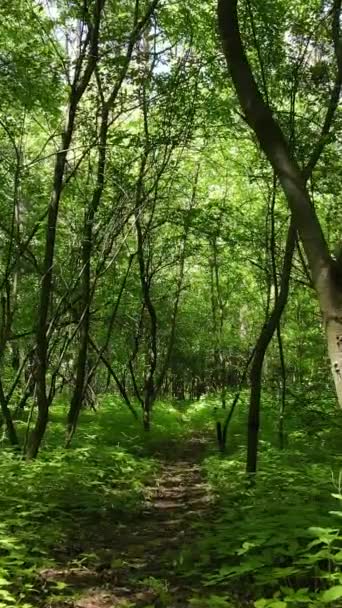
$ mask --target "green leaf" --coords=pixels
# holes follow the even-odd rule
[[[57,581],[54,586],[55,586],[55,589],[59,590],[63,590],[70,586],[68,585],[70,584],[63,582],[65,581]]]
[[[11,594],[7,591],[4,589],[0,589],[0,597],[4,600],[8,601],[9,602],[15,602],[15,599],[12,594]]]
[[[126,562],[122,559],[118,558],[116,559],[114,558],[111,562],[111,568],[116,569],[124,568],[126,564]]]
[[[333,559],[338,562],[342,562],[342,550],[339,551],[335,554],[333,555]]]
[[[267,605],[268,600],[264,599],[266,598],[262,598],[254,602],[254,604],[255,608],[265,608]]]
[[[342,597],[342,585],[336,585],[338,586],[334,586],[327,590],[322,594],[322,601],[326,603],[332,602]]]

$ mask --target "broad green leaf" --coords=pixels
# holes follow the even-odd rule
[[[342,597],[342,585],[337,585],[333,587],[332,587],[324,592],[321,597],[322,601],[326,603],[332,602]]]

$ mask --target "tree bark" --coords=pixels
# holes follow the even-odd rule
[[[248,422],[247,468],[247,473],[255,473],[257,469],[258,436],[260,421],[260,408],[262,377],[262,370],[265,354],[279,322],[287,302],[290,282],[290,278],[293,254],[296,240],[296,229],[292,221],[288,233],[282,271],[282,276],[279,294],[271,314],[268,320],[264,325],[258,338],[251,368],[250,376],[251,386]]]
[[[0,405],[1,413],[5,422],[9,441],[11,445],[17,448],[19,447],[19,442],[15,427],[13,421],[11,413],[8,406],[8,400],[5,396],[1,379],[0,380]]]
[[[106,104],[102,112],[99,143],[99,153],[96,185],[94,189],[92,197],[88,207],[85,211],[82,248],[82,278],[81,282],[83,311],[80,323],[80,340],[77,363],[76,381],[71,401],[67,419],[67,445],[70,445],[71,440],[75,432],[77,423],[83,400],[87,373],[86,369],[87,365],[88,344],[90,321],[90,308],[92,299],[91,278],[91,262],[93,242],[93,229],[94,219],[103,193],[105,178],[106,154],[106,150],[108,127],[109,108]]]
[[[140,278],[143,300],[150,319],[150,332],[147,351],[148,357],[148,364],[144,382],[143,395],[143,422],[144,430],[150,431],[150,416],[156,393],[155,374],[157,366],[157,358],[158,354],[157,347],[157,317],[155,308],[151,298],[150,287],[150,277],[148,277],[146,267],[144,255],[144,241],[138,211],[135,212],[135,222],[137,234],[137,255],[139,264]]]
[[[234,85],[247,121],[255,133],[260,145],[273,167],[279,179],[291,210],[294,224],[299,233],[309,264],[312,280],[317,293],[326,332],[329,353],[338,401],[342,408],[342,307],[341,264],[332,259],[313,205],[305,185],[307,177],[306,173],[311,173],[318,160],[325,143],[323,136],[315,149],[305,173],[301,171],[292,154],[285,138],[269,107],[260,93],[246,56],[241,39],[237,10],[237,0],[218,0],[218,17],[224,52]],[[338,104],[342,79],[342,55],[340,29],[341,0],[334,0],[332,33],[337,63],[337,75],[322,133],[328,132]],[[256,472],[257,436],[260,416],[254,412],[250,417],[249,425],[253,430],[247,466],[248,472]],[[260,387],[256,386],[256,398],[260,401]]]
[[[80,74],[85,57],[82,53],[76,63],[74,81],[71,88],[67,117],[59,151],[57,152],[54,171],[53,188],[49,204],[45,248],[38,315],[36,342],[36,368],[35,372],[37,404],[38,410],[36,423],[29,438],[26,455],[28,459],[36,457],[48,423],[49,398],[47,392],[46,378],[48,350],[47,324],[52,292],[53,266],[59,205],[62,193],[64,176],[68,153],[73,135],[77,110],[80,101],[88,85],[95,68],[98,57],[98,45],[101,16],[105,0],[96,0],[93,15],[93,23],[89,26],[88,43],[86,47],[88,51],[88,57],[86,65],[82,74]]]
[[[271,110],[262,97],[247,59],[240,35],[237,11],[237,0],[219,0],[218,7],[219,23],[225,55],[234,85],[247,121],[255,133],[261,147],[275,170],[284,191],[307,256],[313,281],[319,291],[324,290],[327,285],[331,259],[325,238],[305,184],[305,179],[296,161],[292,155],[284,135],[279,125],[274,118]]]

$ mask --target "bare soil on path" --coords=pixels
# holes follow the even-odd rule
[[[184,547],[190,547],[196,537],[195,524],[209,522],[214,515],[215,498],[203,476],[200,464],[208,444],[202,438],[193,438],[177,453],[159,456],[160,465],[158,473],[145,488],[143,508],[128,521],[116,521],[100,518],[77,538],[73,538],[71,544],[57,560],[61,566],[47,569],[41,573],[43,583],[49,591],[55,584],[61,589],[66,585],[63,601],[57,594],[55,602],[50,599],[43,608],[147,608],[180,608],[189,606],[188,600],[194,593],[192,586],[180,574],[177,565]],[[83,563],[77,556],[89,556]]]

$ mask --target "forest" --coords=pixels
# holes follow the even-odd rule
[[[342,234],[342,104],[342,0],[91,0],[0,0],[0,608],[342,608]]]

